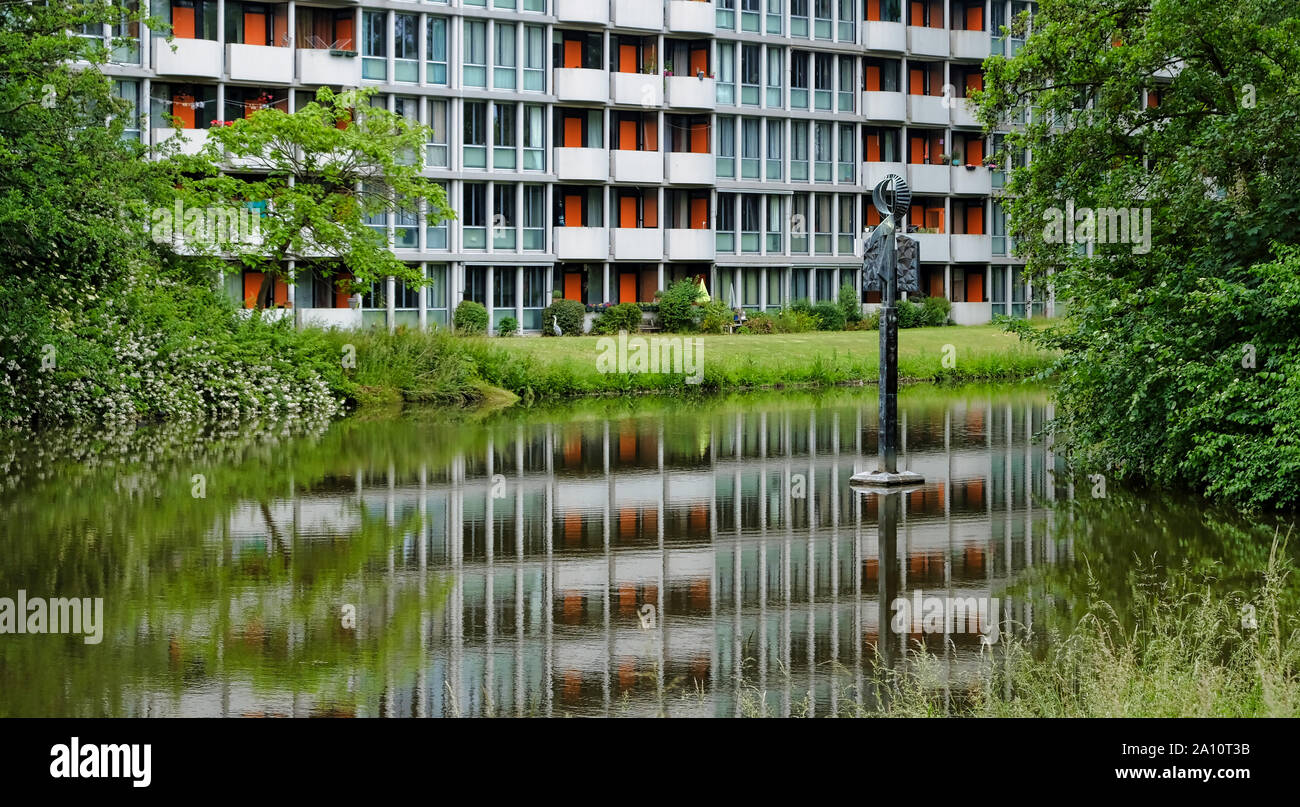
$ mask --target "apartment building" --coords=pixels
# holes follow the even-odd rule
[[[114,48],[110,68],[119,95],[135,103],[142,123],[130,133],[152,145],[177,136],[186,150],[200,148],[210,127],[268,106],[291,111],[313,99],[316,88],[375,87],[374,103],[432,127],[426,174],[443,185],[458,219],[431,223],[421,209],[397,209],[369,223],[387,234],[396,256],[419,267],[431,283],[421,290],[391,279],[372,286],[358,311],[316,267],[290,264],[294,280],[276,291],[276,301],[302,324],[444,326],[464,298],[485,304],[495,325],[510,316],[535,333],[554,290],[588,305],[649,300],[675,280],[703,275],[711,295],[750,312],[777,309],[795,300],[833,300],[845,280],[858,284],[864,232],[879,222],[869,191],[888,172],[906,176],[915,196],[906,227],[920,243],[923,293],[952,300],[954,321],[973,325],[1000,313],[1029,317],[1049,313],[1053,301],[1024,282],[999,201],[1007,167],[984,165],[999,143],[981,132],[965,96],[982,85],[981,61],[992,52],[1013,52],[1020,42],[995,33],[1032,3],[1015,0],[330,0],[253,3],[239,0],[153,0],[152,13],[172,24],[173,42],[137,24],[80,32],[87,37],[131,37],[135,43]],[[222,281],[233,298],[251,306],[262,277],[233,269]]]

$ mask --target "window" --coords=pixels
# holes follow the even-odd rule
[[[427,19],[426,81],[431,84],[448,85],[448,57],[447,34],[447,18],[430,15]]]
[[[819,121],[815,124],[814,135],[814,179],[818,182],[830,182],[832,171],[832,123]]]
[[[426,159],[428,167],[437,167],[444,168],[448,167],[448,143],[447,139],[448,131],[447,127],[448,101],[430,98],[429,103],[429,125],[432,130],[431,140],[426,149]]]
[[[522,248],[526,250],[544,250],[545,209],[544,205],[545,195],[545,185],[525,185],[523,189],[523,239]]]
[[[856,235],[855,226],[855,212],[856,196],[841,194],[838,199],[839,210],[838,225],[838,241],[837,250],[840,255],[854,255],[855,247],[854,242]]]
[[[735,78],[735,67],[736,49],[734,43],[719,43],[717,47],[718,59],[718,68],[716,88],[716,99],[718,104],[729,105],[736,105]]]
[[[783,4],[784,0],[766,0],[767,4],[766,27],[766,33],[780,35],[782,32],[783,10]]]
[[[823,193],[815,194],[815,252],[820,255],[830,255],[832,250],[831,237],[834,224],[832,217],[832,195]],[[818,299],[827,299],[828,297],[819,292]]]
[[[832,109],[833,71],[834,57],[828,53],[817,53],[814,62],[814,86],[815,90],[814,97],[815,108],[819,110],[828,110]]]
[[[540,330],[543,324],[541,320],[543,310],[550,301],[549,276],[551,271],[549,267],[539,266],[531,266],[523,268],[523,318],[520,324],[524,330]]]
[[[741,48],[741,103],[745,105],[759,106],[761,79],[761,47],[755,44],[743,44]]]
[[[395,207],[395,231],[394,235],[396,248],[411,249],[418,249],[419,227],[419,215],[418,201],[411,199],[401,199]]]
[[[468,168],[487,168],[486,154],[487,138],[487,102],[474,102],[466,101],[464,105],[464,129],[463,142],[464,166]]]
[[[122,4],[125,12],[118,22],[111,26],[111,35],[113,39],[113,49],[110,57],[113,62],[123,64],[133,64],[137,65],[141,63],[141,49],[140,45],[141,29],[139,21],[128,19],[127,15],[138,10],[138,0],[127,0]]]
[[[493,84],[494,88],[514,89],[516,85],[515,71],[516,65],[516,29],[514,25],[497,22],[494,26],[494,57]]]
[[[447,313],[449,304],[448,268],[446,264],[428,264],[426,270],[426,276],[429,282],[425,290],[428,321],[440,327],[444,327],[448,325]]]
[[[791,198],[792,209],[790,221],[790,234],[791,252],[798,254],[808,254],[808,232],[811,227],[811,222],[809,218],[809,194],[794,194]],[[792,299],[802,299],[807,297],[806,287],[802,293],[792,293]]]
[[[545,171],[545,142],[544,133],[545,111],[544,107],[536,105],[524,105],[523,137],[523,170]]]
[[[767,195],[766,250],[768,254],[779,253],[783,252],[783,201],[781,197],[776,195]],[[779,304],[781,297],[779,293],[774,298],[769,289],[769,305],[775,299]],[[770,269],[769,279],[773,273]]]
[[[113,92],[114,96],[128,103],[130,108],[120,116],[123,122],[123,139],[141,141],[142,135],[139,108],[139,101],[140,85],[138,81],[126,80],[114,80],[113,85]]]
[[[791,108],[802,109],[808,109],[810,78],[809,74],[810,64],[810,54],[806,51],[791,51]]]
[[[417,83],[419,78],[418,29],[418,14],[394,14],[394,81]]]
[[[767,91],[766,106],[770,108],[783,108],[784,102],[782,91],[784,79],[784,62],[783,51],[776,47],[768,47],[767,52]]]
[[[785,120],[773,118],[767,120],[766,126],[767,130],[767,140],[766,153],[767,157],[766,172],[766,179],[780,181],[783,177],[783,159]]]
[[[838,124],[839,142],[838,146],[839,170],[838,181],[844,183],[853,183],[855,178],[855,150],[854,145],[855,127],[851,124]]]
[[[381,209],[376,212],[369,214],[366,218],[366,225],[379,235],[383,243],[388,244],[387,230],[388,220],[388,209]],[[386,189],[382,185],[368,182],[363,185],[363,192],[371,203],[376,197],[388,197]]]
[[[809,32],[809,0],[790,0],[791,36],[808,38]]]
[[[514,170],[516,166],[516,105],[510,104],[494,103],[493,108],[493,141],[494,145],[493,162],[494,169]]]
[[[741,194],[740,199],[741,252],[756,253],[760,251],[761,233],[761,204],[762,196],[755,194]]]
[[[716,0],[716,19],[715,24],[717,28],[721,29],[734,30],[735,26],[735,10],[736,0]]]
[[[741,30],[747,32],[756,33],[760,32],[762,0],[740,0],[741,4]]]
[[[387,80],[387,35],[386,12],[363,11],[363,40],[362,79],[382,81]]]
[[[736,193],[719,193],[717,198],[716,227],[716,252],[735,252],[735,217]]]
[[[790,177],[792,181],[807,181],[809,177],[809,123],[805,121],[791,121],[791,166]]]
[[[759,179],[761,155],[760,148],[760,120],[756,118],[743,118],[741,125],[741,177],[748,179]]]
[[[854,59],[844,56],[839,56],[839,73],[838,112],[854,112],[854,91],[855,87],[854,74]]]
[[[815,17],[814,28],[814,34],[817,39],[832,39],[832,0],[814,0],[814,13]]]
[[[856,0],[839,0],[839,25],[837,39],[843,42],[852,42],[856,39],[855,22],[856,15],[854,6]]]
[[[464,19],[463,67],[462,74],[465,86],[476,87],[486,87],[486,29],[487,25],[485,21]]]
[[[516,241],[515,229],[517,220],[515,212],[516,208],[515,185],[496,183],[493,186],[493,216],[492,220],[493,242],[494,249],[503,250],[514,250]]]
[[[735,117],[721,116],[717,120],[718,125],[717,160],[716,174],[720,177],[734,178],[736,176],[735,169],[735,153],[736,121]]]
[[[487,241],[487,184],[482,182],[472,183],[466,182],[463,187],[463,203],[461,212],[463,225],[463,240],[465,249],[485,249]]]
[[[439,221],[426,221],[426,249],[433,250],[448,250],[448,220],[444,219]],[[446,196],[449,186],[444,182],[438,183]]]
[[[545,31],[542,26],[530,25],[524,25],[524,54],[523,89],[529,91],[545,91]]]

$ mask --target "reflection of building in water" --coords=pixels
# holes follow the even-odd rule
[[[280,529],[300,537],[358,527],[358,502],[396,526],[412,516],[415,525],[389,559],[389,574],[406,582],[447,575],[451,588],[444,608],[424,615],[414,680],[386,683],[384,714],[737,714],[743,699],[764,691],[769,711],[836,713],[849,702],[872,703],[864,677],[889,625],[891,596],[1001,597],[1004,635],[1014,624],[1033,625],[1032,607],[1002,591],[1014,571],[1055,560],[1051,513],[1040,500],[1054,498],[1051,449],[1031,440],[1050,412],[1045,406],[978,403],[904,413],[901,464],[923,473],[928,484],[903,498],[895,551],[881,553],[876,532],[876,498],[851,492],[848,478],[875,458],[873,413],[851,408],[731,414],[682,420],[633,419],[496,428],[484,451],[406,476],[387,468],[357,471],[354,493],[303,494],[271,518],[296,525]],[[925,638],[954,682],[979,673],[979,636],[957,632]],[[232,539],[268,534],[263,511],[251,506],[234,513],[224,532]],[[879,648],[894,661],[906,656],[923,637],[917,633],[891,639]],[[893,577],[882,586],[881,556]]]

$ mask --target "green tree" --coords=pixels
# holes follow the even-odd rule
[[[1300,505],[1300,286],[1295,280],[1300,258],[1292,247],[1300,240],[1300,102],[1293,79],[1300,67],[1300,15],[1293,0],[1043,0],[1023,47],[1013,58],[991,57],[986,63],[986,87],[978,101],[985,124],[1018,119],[998,164],[1028,148],[1033,159],[1015,171],[1008,186],[1008,225],[1036,290],[1050,285],[1069,316],[1044,331],[1021,330],[1047,346],[1060,349],[1057,428],[1081,464],[1119,476],[1185,484],[1243,505]],[[1080,255],[1073,241],[1096,239],[1091,255]],[[1126,238],[1113,211],[1130,211]],[[1071,221],[1061,221],[1069,208],[1094,211]],[[1097,238],[1104,223],[1109,243]]]
[[[290,259],[315,262],[327,274],[333,266],[343,266],[360,287],[391,275],[414,285],[422,282],[420,270],[398,259],[389,248],[385,236],[367,226],[368,218],[401,209],[413,210],[424,199],[431,224],[453,216],[441,186],[422,176],[424,145],[430,138],[429,128],[381,108],[367,106],[374,89],[335,92],[322,87],[315,100],[291,114],[267,106],[244,119],[210,129],[207,145],[196,161],[198,173],[186,176],[180,189],[186,204],[201,208],[234,208],[252,202],[262,204],[258,243],[241,243],[228,229],[210,233],[200,246],[209,252],[234,256],[249,268],[265,273],[257,299],[259,309],[272,306],[275,280],[285,275],[284,262]],[[221,169],[235,163],[249,166],[254,173],[232,174]]]

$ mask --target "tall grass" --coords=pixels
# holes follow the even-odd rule
[[[858,713],[863,716],[1106,717],[1231,717],[1300,716],[1300,639],[1295,616],[1286,610],[1288,577],[1293,570],[1279,541],[1275,541],[1261,583],[1251,596],[1217,592],[1216,580],[1176,573],[1156,586],[1134,584],[1138,607],[1132,620],[1122,620],[1105,601],[1093,601],[1069,631],[1049,633],[1045,642],[1032,643],[1003,634],[998,652],[982,654],[979,679],[958,684],[946,680],[943,659],[922,649],[910,654],[908,664],[887,668],[879,664],[871,677],[872,704]],[[752,690],[744,699],[744,713],[760,716],[766,712],[762,694]]]

